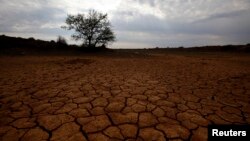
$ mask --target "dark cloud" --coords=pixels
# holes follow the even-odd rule
[[[139,39],[135,36],[120,37],[122,40],[135,42],[136,40],[139,42],[144,43],[146,42],[152,45],[161,46],[177,46],[181,45],[188,46],[196,45],[217,44],[244,44],[248,42],[250,38],[250,9],[217,9],[218,12],[205,12],[199,16],[195,16],[197,12],[193,11],[193,17],[191,12],[188,17],[184,17],[181,13],[171,13],[178,18],[170,18],[166,17],[162,19],[156,16],[152,16],[151,14],[138,13],[135,9],[130,9],[135,13],[132,18],[126,14],[122,12],[116,13],[115,17],[112,22],[117,30],[125,32],[131,32],[135,35],[136,32],[144,34],[150,36],[144,40]],[[148,4],[154,7],[160,6],[167,2],[159,1],[155,0],[153,6],[149,0],[137,0],[141,4]],[[183,3],[188,2],[179,0],[178,2]],[[203,10],[199,9],[198,13]],[[216,6],[215,4],[210,7]],[[172,38],[175,36],[177,38]]]
[[[41,7],[43,8],[36,9],[31,12],[27,11],[22,11],[18,12],[14,11],[10,11],[7,13],[2,14],[2,18],[3,16],[5,20],[2,20],[0,24],[3,26],[0,26],[0,31],[3,32],[17,31],[19,30],[15,28],[19,28],[21,29],[25,27],[27,27],[27,29],[26,30],[30,32],[31,31],[35,29],[38,29],[44,25],[48,23],[57,23],[59,19],[59,21],[63,21],[65,19],[56,17],[56,14],[59,13],[64,13],[64,11],[60,9],[58,9],[51,7]]]
[[[66,16],[65,12],[63,9],[58,8],[51,6],[50,5],[47,0],[41,1],[33,0],[35,1],[28,1],[26,0],[22,1],[14,0],[10,1],[6,1],[4,0],[1,6],[0,7],[0,33],[13,36],[19,36],[28,37],[35,36],[35,38],[39,38],[49,40],[56,39],[56,36],[66,34],[60,29],[60,25],[56,25],[64,21]],[[60,16],[60,14],[65,15],[64,17]]]

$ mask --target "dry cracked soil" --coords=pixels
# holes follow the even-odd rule
[[[177,141],[186,140],[207,140],[207,125],[212,124],[250,124],[250,56],[238,54],[219,54],[213,53],[192,55],[178,54],[155,54],[132,56],[128,57],[92,55],[72,56],[0,56],[0,141],[40,141],[44,140],[59,141],[100,141],[111,140],[115,141],[122,140],[130,141],[173,140]]]

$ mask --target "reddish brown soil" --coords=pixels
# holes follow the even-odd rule
[[[218,54],[214,53],[209,55],[199,54],[154,54],[137,57],[127,57],[91,55],[85,56],[32,56],[0,57],[0,141],[38,141],[42,140],[65,141],[86,141],[125,140],[129,141],[138,140],[187,140],[207,140],[207,125],[212,124],[250,124],[250,56],[238,54]]]

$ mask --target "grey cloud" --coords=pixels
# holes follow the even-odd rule
[[[205,33],[218,34],[216,35],[224,34],[225,36],[229,34],[246,34],[250,35],[250,25],[249,27],[250,19],[250,10],[241,10],[243,11],[238,11],[220,14],[211,16],[206,19],[192,23],[193,25],[197,26],[197,27],[201,32]]]
[[[212,44],[229,44],[246,43],[250,38],[250,0],[225,0],[215,1],[193,0],[122,0],[121,5],[109,13],[112,17],[111,22],[117,36],[118,42],[135,43],[147,44],[151,46],[186,46]],[[2,0],[2,4],[0,6],[0,33],[16,33],[41,33],[45,35],[68,35],[71,33],[60,29],[60,23],[63,24],[68,12],[64,9],[50,4],[49,0],[40,1],[38,0],[11,0],[13,1]],[[45,26],[49,24],[55,25],[53,27]],[[88,10],[83,7],[82,11]]]
[[[184,20],[182,21],[170,21],[158,19],[158,18],[146,15],[140,15],[136,17],[131,21],[122,20],[124,15],[119,15],[115,16],[118,17],[112,21],[113,25],[115,26],[117,30],[130,31],[135,31],[155,33],[155,32],[160,33],[165,33],[163,32],[175,34],[173,33],[195,34],[219,34],[242,33],[250,33],[249,22],[250,24],[250,15],[248,14],[250,11],[239,11],[235,13],[230,13],[218,15],[214,15],[204,20],[197,21],[193,22],[190,23]]]
[[[250,39],[250,10],[248,9],[239,10],[235,9],[226,9],[219,12],[209,13],[206,14],[205,18],[197,18],[191,22],[187,19],[188,17],[176,20],[168,19],[168,16],[164,19],[160,19],[155,16],[149,15],[144,15],[139,13],[135,14],[133,19],[127,21],[126,18],[127,15],[123,13],[116,13],[115,17],[112,22],[118,31],[126,31],[150,34],[152,39],[145,39],[145,42],[148,42],[152,44],[165,45],[172,44],[168,42],[175,42],[175,44],[183,44],[188,46],[202,44],[203,46],[206,42],[208,45],[210,40],[210,44],[216,44],[215,41],[218,44],[229,43],[227,44],[233,43],[237,44],[244,43],[248,42],[248,39]],[[125,35],[119,38],[125,41],[135,41],[137,37],[124,37]],[[139,0],[138,2],[143,4],[145,3],[149,3],[149,0]],[[155,4],[159,4],[164,5],[165,2],[161,1],[154,1]],[[176,39],[168,40],[168,37],[176,35]],[[182,41],[178,39],[178,35],[182,35]],[[137,39],[138,42],[144,42],[140,40],[142,39]],[[216,6],[214,3],[211,7]],[[218,38],[217,42],[214,38]],[[183,0],[178,2],[184,2]],[[158,36],[160,38],[154,38]],[[193,37],[192,39],[188,37]]]
[[[153,7],[155,7],[157,3],[157,1],[155,0],[135,0],[141,4],[148,4]]]
[[[243,15],[248,15],[250,11],[248,8],[248,10],[244,9],[245,10],[241,10],[227,11],[228,12],[214,14],[204,19],[202,19],[194,22],[201,22],[199,23],[204,22],[202,23],[208,22],[212,20],[214,20],[222,18],[236,18]]]
[[[134,16],[132,21],[128,21],[125,19],[124,18],[128,15],[116,15],[116,18],[112,19],[111,23],[112,22],[116,30],[123,31],[132,31],[149,32],[159,32],[164,30],[165,27],[166,29],[165,21],[162,21],[159,19],[158,18],[147,15],[139,15],[135,17]]]
[[[57,17],[57,14],[65,13],[65,11],[64,10],[49,6],[49,3],[46,3],[46,1],[38,2],[38,7],[33,8],[32,5],[32,0],[30,4],[29,2],[31,1],[26,1],[26,3],[21,3],[20,6],[18,1],[15,2],[18,3],[16,7],[11,7],[8,9],[3,9],[0,14],[1,21],[0,24],[0,32],[27,32],[31,33],[36,32],[42,32],[46,33],[46,32],[50,33],[54,31],[45,30],[43,31],[42,27],[44,24],[51,23],[55,23],[59,21],[63,21],[65,19],[61,17]],[[20,28],[20,31],[17,29]],[[21,29],[24,28],[24,31]]]

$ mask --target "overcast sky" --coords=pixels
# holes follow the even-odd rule
[[[4,34],[9,36],[32,37],[37,39],[52,40],[56,40],[58,35],[64,36],[69,43],[75,43],[69,36],[73,33],[59,28],[64,24],[67,14],[87,13],[89,9],[94,9],[100,12],[108,13],[109,18],[113,26],[113,29],[117,37],[117,42],[112,44],[112,47],[119,48],[134,48],[163,47],[168,47],[213,45],[234,44],[245,44],[250,42],[250,0],[0,0],[0,34]]]

